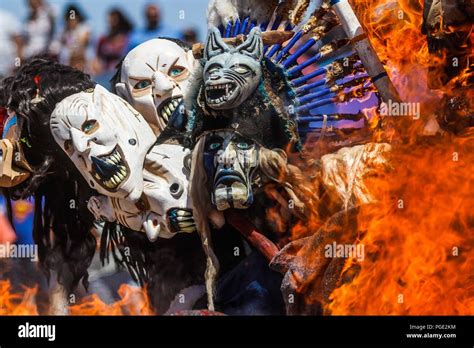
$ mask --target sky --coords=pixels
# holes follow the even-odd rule
[[[206,12],[208,0],[160,0],[156,1],[144,0],[46,0],[53,9],[57,15],[59,28],[63,26],[62,14],[66,7],[70,4],[78,5],[87,15],[89,24],[92,28],[95,39],[101,34],[105,32],[107,27],[106,15],[108,10],[113,7],[117,7],[124,10],[124,11],[138,28],[144,24],[143,16],[144,6],[149,3],[155,3],[161,7],[163,16],[164,23],[179,29],[183,29],[192,27],[198,30],[199,38],[202,41],[205,37],[207,29],[206,22]],[[16,15],[19,20],[24,21],[27,15],[28,10],[27,5],[28,0],[0,0],[0,8]]]

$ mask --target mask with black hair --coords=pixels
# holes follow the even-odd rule
[[[33,232],[33,237],[38,246],[40,264],[48,275],[51,270],[57,271],[60,281],[67,280],[64,285],[69,289],[76,287],[80,280],[87,286],[88,275],[87,271],[95,251],[96,241],[91,231],[93,227],[94,220],[87,208],[87,199],[92,195],[92,191],[68,158],[55,143],[49,130],[49,120],[51,113],[58,102],[72,94],[91,88],[95,85],[88,76],[72,68],[55,63],[47,59],[37,58],[23,65],[10,85],[8,110],[16,114],[16,132],[20,140],[25,158],[31,167],[31,175],[21,184],[8,189],[9,196],[20,198],[34,197],[35,213]],[[67,79],[67,86],[63,83]]]

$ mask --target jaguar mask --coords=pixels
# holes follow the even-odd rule
[[[234,109],[243,103],[251,95],[255,92],[262,78],[262,73],[260,64],[263,57],[263,44],[260,29],[254,28],[249,34],[247,40],[236,48],[231,47],[225,44],[218,29],[211,26],[207,39],[204,51],[204,57],[205,63],[203,73],[206,105],[215,110],[223,110]]]

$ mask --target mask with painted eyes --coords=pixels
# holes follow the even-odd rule
[[[249,139],[242,136],[236,132],[230,131],[217,131],[206,134],[206,139],[204,153],[204,166],[207,174],[212,186],[211,191],[212,202],[218,210],[224,210],[230,208],[245,209],[249,207],[253,202],[252,181],[254,172],[257,167],[259,151],[259,145]]]
[[[177,144],[157,144],[147,153],[144,169],[144,192],[149,204],[150,208],[156,215],[159,223],[159,232],[163,235],[168,235],[180,232],[191,232],[195,231],[194,221],[192,215],[189,193],[190,150]]]
[[[143,117],[123,99],[109,92],[98,84],[93,90],[77,93],[66,98],[56,105],[50,120],[50,126],[53,137],[58,144],[71,159],[92,188],[104,195],[117,198],[126,198],[134,202],[139,199],[143,191],[143,167],[146,154],[153,145],[156,138],[152,130]]]
[[[143,194],[139,202],[135,203],[129,200],[113,198],[103,196],[90,198],[88,205],[89,209],[97,219],[109,221],[117,221],[122,225],[137,231],[145,232],[150,240],[154,241],[157,237],[170,238],[179,232],[190,233],[196,231],[190,203],[188,188],[189,184],[188,179],[189,172],[188,163],[190,155],[190,150],[174,144],[156,144],[147,154],[143,170]]]
[[[176,43],[166,39],[154,39],[145,42],[130,51],[123,61],[120,72],[120,80],[115,85],[116,92],[142,114],[153,129],[156,135],[160,134],[169,122],[173,122],[176,128],[183,127],[185,122],[185,116],[183,98],[188,87],[188,80],[195,63],[191,50],[185,50]]]
[[[203,72],[206,105],[215,110],[226,110],[236,108],[251,96],[256,90],[262,78],[262,73],[260,63],[263,56],[263,44],[259,28],[253,28],[245,42],[235,48],[227,46],[223,41],[218,28],[212,27],[209,32],[204,51],[205,64]]]

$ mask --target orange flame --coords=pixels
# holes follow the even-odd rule
[[[78,304],[70,305],[68,308],[70,315],[80,316],[83,315],[153,315],[154,313],[151,307],[149,299],[144,289],[131,286],[123,283],[119,288],[118,293],[121,299],[110,304],[104,303],[97,294],[93,294],[82,299]],[[0,315],[38,315],[38,311],[35,297],[37,293],[37,288],[24,288],[24,292],[17,292],[13,291],[9,280],[0,280]]]
[[[474,159],[474,136],[467,139],[446,140],[438,144],[426,144],[415,147],[401,147],[394,151],[392,159],[396,170],[388,175],[372,178],[369,183],[379,200],[369,213],[358,215],[358,229],[366,232],[360,243],[365,247],[365,260],[357,263],[361,268],[357,277],[334,291],[331,296],[332,301],[326,309],[326,313],[364,315],[447,315],[474,314],[474,214],[472,210],[474,203],[474,177],[471,170]],[[357,262],[349,259],[347,263]]]
[[[121,299],[111,304],[107,304],[102,301],[97,294],[93,294],[82,300],[80,304],[74,305],[69,307],[70,313],[72,315],[149,315],[153,315],[154,313],[151,307],[150,302],[145,290],[141,288],[133,287],[127,284],[122,284],[119,288],[118,293]]]
[[[12,291],[11,285],[9,281],[4,280],[0,280],[0,315],[38,315],[37,307],[36,305],[35,298],[37,291],[37,287],[31,288],[24,288],[24,293],[16,293]]]
[[[360,242],[365,248],[365,261],[347,259],[345,266],[345,271],[355,264],[361,267],[356,277],[333,291],[330,297],[331,301],[325,308],[325,314],[346,315],[474,315],[474,205],[474,178],[471,170],[474,159],[474,131],[457,138],[446,135],[434,139],[422,138],[423,121],[432,116],[438,111],[442,94],[451,92],[452,84],[437,91],[430,90],[428,71],[431,67],[442,64],[444,57],[429,55],[425,36],[421,32],[423,0],[401,0],[397,1],[367,0],[352,2],[374,48],[386,67],[403,100],[421,103],[422,120],[418,122],[405,122],[403,126],[409,139],[403,144],[393,144],[392,163],[395,170],[388,174],[380,172],[367,181],[367,185],[378,199],[378,204],[357,216],[358,229],[364,233]],[[467,69],[456,80],[466,80]],[[373,115],[376,110],[365,110]]]

